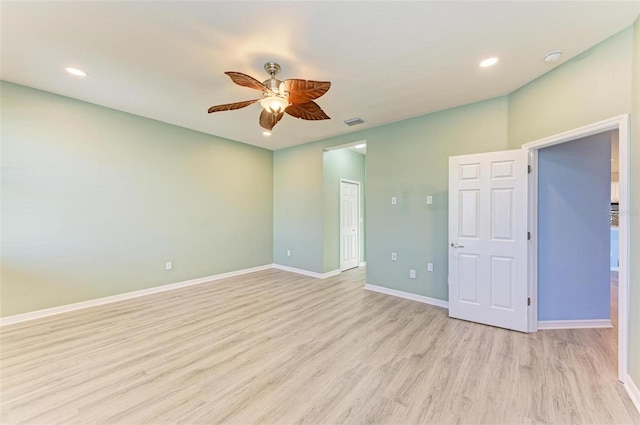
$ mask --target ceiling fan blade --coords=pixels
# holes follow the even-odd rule
[[[279,121],[283,117],[284,113],[271,113],[263,109],[259,120],[260,126],[268,130],[272,130],[272,129]]]
[[[331,86],[331,82],[325,81],[317,81],[297,79],[284,80],[286,87],[289,92],[289,102],[295,104],[305,103],[318,98],[326,93]]]
[[[252,77],[248,75],[238,72],[233,72],[229,71],[224,73],[231,78],[233,82],[241,86],[250,88],[261,91],[266,91],[270,93],[273,91],[264,86],[264,84]]]
[[[319,105],[312,101],[302,103],[289,105],[285,110],[285,112],[294,117],[306,120],[320,120],[331,119],[326,114],[320,107]]]
[[[213,106],[208,109],[208,113],[223,111],[235,110],[243,108],[255,103],[261,99],[255,99],[253,100],[244,101],[221,105]]]

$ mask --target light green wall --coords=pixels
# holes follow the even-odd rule
[[[631,96],[631,48],[633,36],[633,28],[626,29],[510,94],[509,99],[509,144],[511,148],[519,148],[522,144],[622,114],[630,112]]]
[[[274,204],[273,227],[274,236],[273,243],[273,259],[276,264],[322,273],[323,192],[322,171],[322,148],[316,143],[312,143],[274,152],[273,200]],[[287,256],[287,250],[291,251],[291,256]]]
[[[272,152],[262,149],[17,85],[3,82],[1,86],[2,190],[2,220],[1,315],[6,316],[272,263]],[[173,261],[174,270],[165,272],[165,261]]]
[[[363,136],[368,141],[367,150],[367,283],[444,300],[448,299],[447,273],[448,265],[448,156],[507,149],[507,98],[501,97],[376,128]],[[427,262],[434,262],[434,272],[427,272]],[[416,279],[409,279],[409,272],[412,268],[416,270]],[[391,251],[397,252],[397,261],[391,261]],[[427,205],[426,198],[433,195],[433,205]],[[397,197],[397,205],[391,205],[391,196]]]
[[[323,271],[327,272],[340,269],[340,179],[343,178],[360,182],[360,203],[361,207],[360,216],[362,220],[360,228],[360,261],[365,261],[365,239],[366,215],[365,200],[366,184],[365,171],[366,157],[349,149],[337,149],[324,152],[323,159],[324,220],[323,233]]]
[[[630,278],[630,321],[629,332],[630,336],[629,343],[629,373],[636,386],[640,386],[640,17],[634,24],[632,99],[632,112],[630,165],[631,183],[631,205],[629,218],[631,223],[630,258],[631,271]]]
[[[330,265],[325,269],[321,263],[324,244],[322,223],[333,218],[334,214],[323,212],[322,155],[324,148],[367,139],[366,237],[367,283],[447,300],[447,226],[448,156],[507,149],[507,97],[490,100],[321,141],[274,152],[274,259],[276,263],[318,272],[333,270]],[[426,262],[433,262],[436,270],[432,273],[426,272]],[[434,205],[426,206],[426,195],[434,195]],[[417,279],[409,279],[409,268],[417,269]],[[390,196],[398,197],[398,206],[390,207]],[[296,251],[289,247],[302,248],[301,261],[296,258]],[[391,250],[399,254],[396,262],[390,262]],[[292,249],[292,257],[286,258],[286,249]]]

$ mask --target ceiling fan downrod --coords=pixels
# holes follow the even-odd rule
[[[279,96],[284,98],[288,97],[288,91],[287,93],[282,81],[276,78],[276,76],[279,72],[281,68],[280,65],[274,62],[267,62],[264,66],[265,70],[269,73],[271,77],[263,82],[264,86],[273,92],[273,94],[269,93],[264,93],[265,97],[269,97],[274,95]]]

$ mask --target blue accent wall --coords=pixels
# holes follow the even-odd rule
[[[619,228],[611,228],[610,245],[610,269],[615,271],[619,271]]]
[[[578,320],[610,318],[610,273],[609,268],[610,230],[609,211],[610,207],[611,143],[611,133],[605,133],[539,150],[538,160],[539,176],[539,223],[538,274],[539,320]]]

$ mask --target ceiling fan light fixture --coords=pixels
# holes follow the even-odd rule
[[[271,113],[282,113],[289,106],[289,102],[285,99],[281,97],[277,96],[268,96],[261,100],[260,101],[261,106],[267,111]]]

